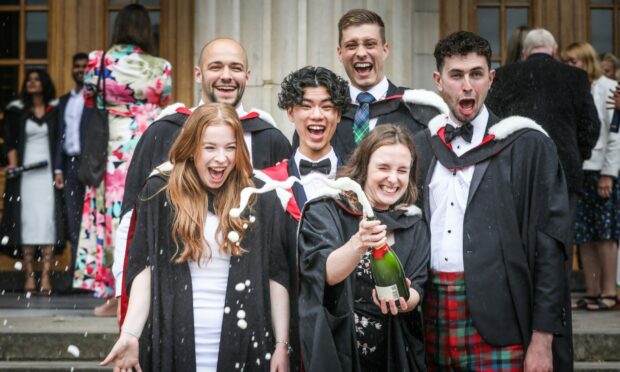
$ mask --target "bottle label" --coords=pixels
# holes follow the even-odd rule
[[[379,300],[383,300],[388,301],[391,299],[397,302],[400,296],[398,290],[398,288],[396,284],[393,285],[384,287],[379,286],[375,286],[375,287]]]

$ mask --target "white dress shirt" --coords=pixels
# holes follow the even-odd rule
[[[252,136],[250,132],[245,132],[244,130],[244,140],[248,149],[249,154],[250,158],[250,162],[252,162]],[[239,118],[241,118],[246,115],[247,115],[247,113],[244,109],[242,104],[240,103],[236,108],[236,112]]]
[[[65,106],[64,119],[66,124],[64,134],[63,150],[68,155],[79,155],[81,150],[80,145],[80,123],[84,106],[83,89],[77,92],[72,88],[66,107]]]
[[[331,165],[331,169],[329,175],[326,175],[327,178],[332,180],[336,178],[336,172],[337,168],[338,160],[333,148],[331,150],[329,153],[320,159],[316,160],[312,160],[301,153],[298,147],[294,156],[294,160],[297,168],[299,171],[299,164],[302,159],[312,162],[318,162],[323,160],[329,158]],[[314,180],[308,184],[304,184],[303,187],[308,201],[316,197],[325,194],[321,191],[327,187],[322,182],[318,180]],[[302,182],[309,176],[316,173],[323,174],[319,172],[311,171],[308,175],[299,176]],[[301,208],[302,206],[298,206]]]
[[[470,186],[475,166],[470,166],[456,170],[451,170],[445,167],[437,161],[429,186],[431,247],[431,269],[436,271],[449,272],[464,272],[463,259],[463,229],[464,215],[466,210]],[[466,142],[461,136],[454,138],[451,143],[454,153],[459,156],[477,146],[483,139],[489,116],[488,110],[484,106],[480,113],[471,123],[474,129],[471,143]],[[456,126],[451,117],[446,124]]]
[[[371,94],[375,98],[375,102],[386,98],[389,85],[388,81],[385,76],[379,83],[372,88],[366,92]],[[350,84],[349,89],[351,97],[351,102],[358,106],[357,97],[362,91]],[[378,118],[371,118],[369,121],[369,131],[371,131],[375,128]]]

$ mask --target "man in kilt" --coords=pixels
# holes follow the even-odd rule
[[[572,371],[571,331],[564,268],[568,256],[570,223],[566,183],[554,143],[537,123],[524,117],[511,117],[501,120],[486,108],[484,102],[496,72],[491,69],[491,49],[488,41],[473,33],[460,31],[440,40],[435,49],[437,68],[434,77],[437,88],[450,108],[449,115],[439,115],[430,121],[427,129],[415,135],[415,141],[419,159],[419,184],[422,188],[424,213],[431,229],[431,273],[425,301],[425,325],[428,370]]]

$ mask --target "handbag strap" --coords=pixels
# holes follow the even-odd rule
[[[95,97],[99,97],[100,87],[100,83],[102,79],[102,76],[104,76],[104,64],[106,51],[103,51],[101,59],[99,72],[98,76],[97,83],[95,90]],[[106,94],[105,81],[105,77],[103,80],[103,91],[102,89],[103,97],[103,110],[105,110],[106,102]]]

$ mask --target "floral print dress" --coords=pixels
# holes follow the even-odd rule
[[[171,85],[171,64],[164,59],[149,55],[136,46],[130,45],[114,45],[105,53],[104,68],[106,95],[106,107],[109,112],[109,132],[107,168],[102,183],[97,187],[86,187],[73,282],[73,287],[94,291],[96,297],[109,297],[114,295],[114,278],[111,271],[116,230],[119,223],[126,175],[134,149],[141,135],[160,113],[160,107],[166,105],[170,99]],[[85,77],[85,97],[86,105],[92,107],[96,102],[101,108],[102,102],[102,93],[94,97],[103,51],[92,51],[90,55]]]

